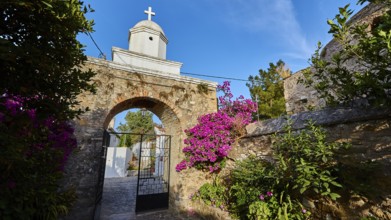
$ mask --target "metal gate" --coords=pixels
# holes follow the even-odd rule
[[[140,137],[138,159],[138,178],[137,183],[136,206],[136,213],[168,208],[169,203],[170,173],[170,156],[171,136],[167,135],[154,135],[142,134]]]
[[[139,134],[123,132],[104,131],[103,138],[103,142],[100,154],[101,166],[99,171],[98,186],[96,197],[95,212],[95,219],[99,219],[99,212],[101,204],[105,174],[105,169],[107,153],[107,148],[116,146],[119,147],[127,147],[131,149],[132,153],[132,157],[129,162],[129,165],[136,166],[137,175],[136,208],[136,213],[162,209],[167,209],[169,203],[170,169],[170,158],[171,136],[167,135],[143,134]],[[131,175],[136,175],[130,168]]]
[[[98,183],[94,209],[94,219],[99,219],[99,213],[100,211],[102,198],[104,181],[105,172],[105,168],[107,151],[107,147],[109,146],[110,140],[110,134],[106,131],[104,131],[103,135],[102,146],[100,152],[100,161],[98,179]]]

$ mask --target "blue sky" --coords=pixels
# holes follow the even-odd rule
[[[331,39],[326,21],[334,17],[338,13],[338,8],[350,3],[356,13],[363,6],[357,6],[356,1],[348,0],[158,0],[126,0],[98,1],[86,0],[85,2],[95,9],[95,13],[89,13],[87,17],[95,20],[95,31],[92,35],[99,46],[111,61],[111,46],[128,49],[128,30],[138,22],[147,19],[147,15],[143,13],[150,5],[156,14],[152,19],[162,27],[169,41],[167,48],[167,59],[184,63],[181,72],[211,75],[234,78],[247,79],[249,75],[257,75],[259,69],[267,69],[270,62],[275,62],[279,59],[283,60],[293,72],[295,72],[308,66],[308,60],[315,49],[318,40],[325,44]],[[98,57],[99,53],[90,38],[85,35],[80,35],[79,39],[86,47],[85,53],[89,56]],[[235,96],[243,95],[249,97],[248,89],[244,82],[231,81],[231,89]],[[202,77],[197,77],[221,83],[225,80]]]

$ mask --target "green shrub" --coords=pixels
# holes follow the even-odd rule
[[[212,182],[214,183],[207,183],[200,187],[199,191],[193,196],[192,195],[192,199],[200,199],[206,204],[211,206],[221,208],[219,209],[225,210],[227,205],[227,199],[228,201],[227,192],[228,188],[222,184],[216,181]]]
[[[349,146],[345,143],[327,142],[325,130],[309,121],[307,129],[299,132],[294,132],[290,124],[286,126],[284,133],[274,136],[273,150],[274,152],[272,156],[268,158],[263,158],[251,156],[244,160],[237,162],[236,167],[232,170],[228,179],[218,185],[205,184],[199,191],[199,196],[207,205],[216,205],[216,200],[221,204],[229,204],[227,208],[233,217],[240,219],[308,219],[311,214],[301,203],[302,199],[306,197],[319,199],[327,197],[334,200],[340,197],[334,190],[343,186],[338,181],[336,175],[336,170],[337,164],[334,158],[337,151],[342,148]],[[228,194],[224,189],[229,188]]]
[[[332,186],[338,187],[342,187],[336,180],[335,174],[336,168],[335,154],[337,150],[348,147],[347,143],[328,142],[326,139],[327,135],[325,130],[309,121],[307,130],[299,132],[294,132],[289,124],[285,129],[285,134],[275,136],[275,142],[273,147],[275,158],[277,162],[276,170],[279,175],[279,182],[285,182],[291,194],[298,195],[304,194],[326,196],[334,200],[341,196],[331,191]]]
[[[329,60],[324,59],[323,55],[326,51],[321,52],[322,46],[319,42],[318,47],[314,54],[310,60],[312,68],[304,71],[305,79],[299,80],[308,86],[312,86],[318,93],[320,98],[324,99],[328,105],[332,106],[339,105],[352,105],[382,107],[386,107],[391,105],[391,85],[389,77],[391,73],[390,67],[391,53],[391,1],[387,0],[358,0],[359,5],[365,2],[372,2],[372,4],[382,4],[386,13],[375,18],[371,24],[364,22],[359,23],[355,22],[348,22],[353,12],[349,8],[349,4],[344,7],[339,8],[339,12],[334,19],[327,21],[330,27],[329,33],[333,35],[335,41],[340,45],[341,49],[332,54]],[[353,63],[360,68],[352,68],[352,63]]]

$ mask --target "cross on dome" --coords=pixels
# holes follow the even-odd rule
[[[152,21],[151,20],[152,16],[155,16],[155,12],[152,12],[152,8],[150,7],[148,7],[148,11],[144,11],[144,13],[148,15],[148,20]]]

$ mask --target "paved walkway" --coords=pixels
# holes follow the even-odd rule
[[[180,220],[191,219],[188,217],[178,216],[171,213],[167,211],[163,211],[151,213],[146,213],[142,215],[137,215],[136,217],[135,211],[136,195],[137,177],[110,178],[105,179],[104,186],[102,204],[100,214],[100,219],[103,220]]]

